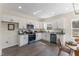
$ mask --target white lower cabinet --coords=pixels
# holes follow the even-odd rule
[[[46,36],[45,37],[48,42],[50,42],[50,33],[46,33]]]
[[[40,40],[41,39],[45,40],[50,42],[50,33],[36,33],[36,41]],[[20,47],[25,45],[28,44],[28,35],[26,34],[24,35],[19,35],[20,39],[19,37],[19,45]]]
[[[45,32],[47,33],[42,33],[41,35],[43,40],[49,41],[50,43],[50,33],[49,33]]]
[[[41,38],[41,33],[36,33],[36,40],[40,40]]]
[[[28,35],[24,34],[26,35],[20,35],[19,45],[20,47],[25,45],[28,44]]]

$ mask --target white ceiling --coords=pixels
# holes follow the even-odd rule
[[[73,7],[72,3],[3,3],[5,4],[1,4],[0,5],[2,5],[2,8],[4,8],[18,12],[23,13],[28,15],[42,18],[46,18],[57,15],[66,13],[70,12],[74,10]],[[18,6],[19,6],[23,7],[19,9]]]

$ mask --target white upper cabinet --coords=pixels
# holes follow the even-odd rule
[[[58,20],[57,18],[56,20],[52,20],[51,22],[52,24],[52,28],[55,29],[60,28],[64,28],[64,21],[61,19]]]
[[[47,30],[52,30],[52,24],[50,23],[45,22],[44,25],[44,29]]]
[[[40,27],[39,22],[35,23],[34,24],[34,29],[39,29]]]

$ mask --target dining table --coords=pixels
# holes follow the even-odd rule
[[[70,48],[71,56],[79,56],[79,50],[77,45],[73,45],[68,44],[64,45],[69,48]]]

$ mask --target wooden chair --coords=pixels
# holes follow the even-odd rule
[[[79,43],[79,38],[76,38],[75,40],[77,43],[78,45]]]
[[[79,50],[75,50],[75,52],[74,50],[75,56],[79,56]]]
[[[79,56],[79,49],[74,51],[75,55],[75,56]],[[78,45],[79,43],[79,37],[76,37],[75,41],[76,41]]]
[[[71,54],[71,49],[65,46],[63,47],[61,44],[60,38],[59,40],[58,38],[57,43],[59,49],[58,53],[58,57],[61,53],[63,51],[69,54],[70,56]]]

